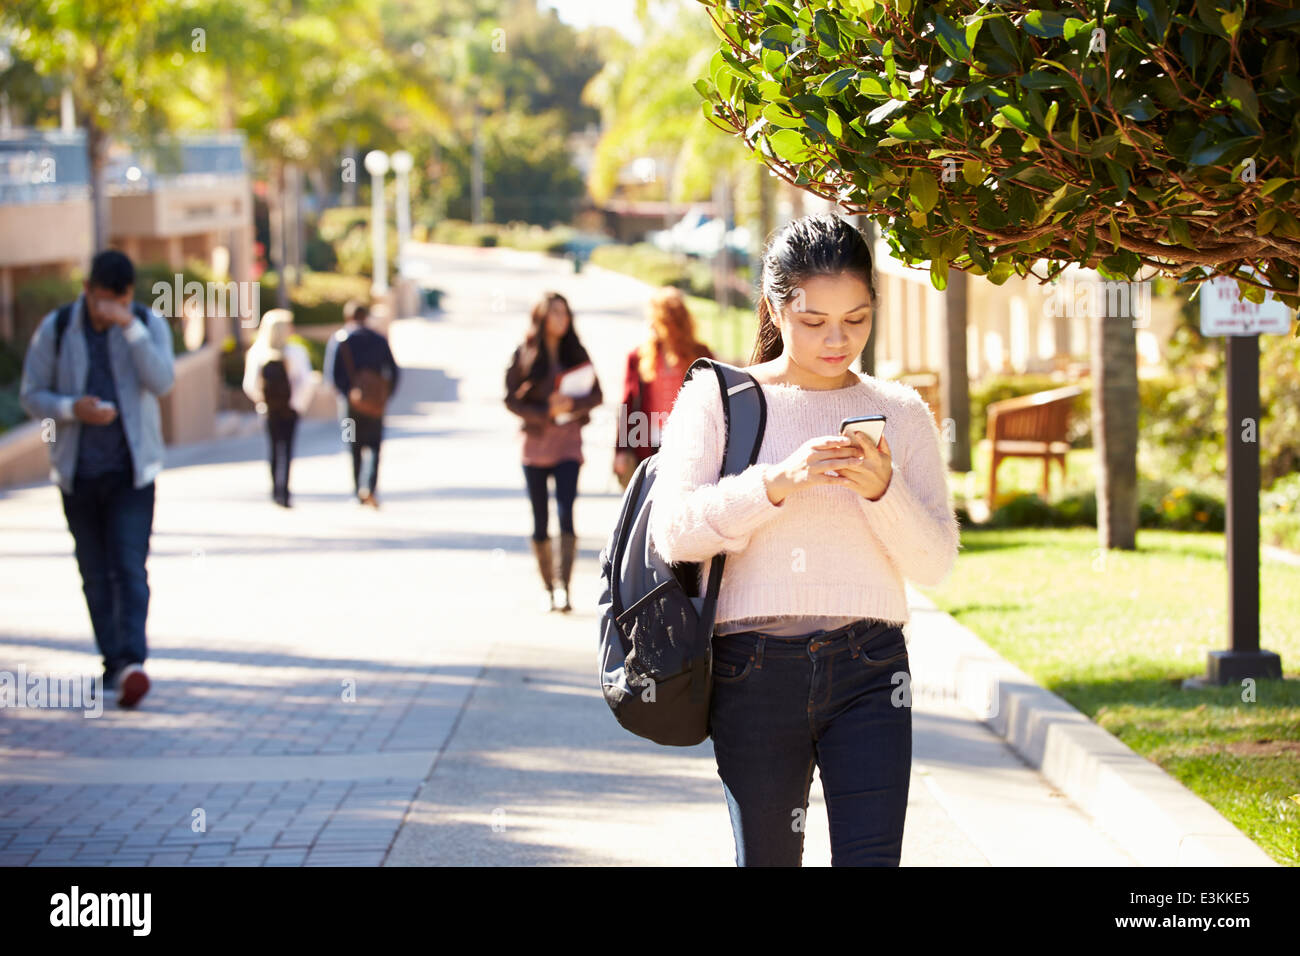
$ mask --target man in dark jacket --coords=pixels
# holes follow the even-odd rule
[[[356,496],[361,503],[378,508],[376,492],[380,448],[383,434],[383,416],[359,410],[356,403],[367,404],[368,396],[362,395],[362,380],[367,377],[367,371],[377,373],[386,382],[389,395],[396,390],[400,373],[386,338],[368,326],[369,310],[364,306],[358,306],[354,313],[355,328],[338,344],[333,365],[333,381],[340,394],[347,397],[347,419],[344,423],[346,440],[350,438]],[[363,451],[370,449],[369,467],[363,470]],[[353,427],[351,437],[347,433],[349,424]]]

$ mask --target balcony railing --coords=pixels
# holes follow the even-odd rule
[[[163,186],[195,188],[246,175],[249,168],[245,158],[245,140],[242,133],[184,136],[110,156],[104,173],[109,194],[147,192]],[[71,133],[25,130],[0,136],[0,205],[85,200],[89,194],[89,170],[84,130]]]

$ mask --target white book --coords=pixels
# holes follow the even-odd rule
[[[594,389],[596,381],[596,375],[594,367],[591,362],[586,362],[562,373],[556,384],[556,391],[563,395],[576,399],[586,397]],[[556,415],[555,420],[557,424],[564,424],[572,420],[575,416],[570,413],[561,413]]]

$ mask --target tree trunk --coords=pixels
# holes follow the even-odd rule
[[[471,221],[476,225],[483,223],[484,170],[483,141],[479,105],[475,103],[473,113],[472,161],[471,170]]]
[[[1097,517],[1100,546],[1104,549],[1135,550],[1138,515],[1137,482],[1138,403],[1136,336],[1130,315],[1109,315],[1109,297],[1102,297],[1106,307],[1094,309],[1092,319],[1092,424],[1097,476]]]
[[[301,169],[296,163],[287,163],[285,169],[284,227],[286,271],[291,277],[291,288],[296,289],[301,285],[302,256],[301,190]]]
[[[357,179],[360,174],[360,163],[355,162],[357,149],[354,138],[349,137],[345,144],[344,151],[344,158],[353,160],[354,165],[351,171],[352,175],[343,178],[341,192],[341,204],[346,207],[353,207],[357,205]]]
[[[949,466],[951,471],[967,472],[971,470],[970,423],[970,405],[967,350],[967,335],[969,278],[964,271],[950,270],[947,290],[945,296],[945,350],[946,368],[941,371],[940,401],[944,418],[939,424],[942,437],[949,442],[950,455]]]
[[[97,254],[108,247],[110,223],[110,211],[105,177],[108,155],[108,134],[98,123],[91,112],[87,112],[87,153],[90,172],[90,188],[93,224],[93,252]]]
[[[278,277],[277,288],[277,308],[289,308],[288,280],[286,276],[284,247],[284,214],[283,163],[278,160],[272,162],[267,194],[270,238],[269,260]]]

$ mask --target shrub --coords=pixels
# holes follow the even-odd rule
[[[37,326],[47,313],[74,299],[82,292],[82,280],[78,277],[63,277],[45,276],[24,281],[16,287],[14,297],[14,325],[13,346],[24,356]]]
[[[1056,525],[1056,516],[1051,505],[1035,493],[1021,493],[1015,495],[1004,504],[997,508],[990,517],[989,524],[996,528],[1023,527],[1033,526],[1040,527],[1050,527]]]
[[[9,385],[0,386],[0,433],[26,421],[28,417],[19,400],[19,386],[16,382]]]
[[[324,242],[334,244],[355,228],[364,228],[369,224],[370,206],[339,206],[322,211],[317,222],[317,231]]]
[[[296,325],[320,325],[341,324],[343,320],[343,306],[350,299],[369,300],[371,283],[368,278],[330,273],[305,272],[299,287],[291,292],[290,305]],[[276,300],[279,278],[277,272],[269,271],[261,277],[261,302],[264,310],[272,308]]]
[[[1272,513],[1261,517],[1261,542],[1279,547],[1295,552],[1300,553],[1300,515],[1292,513]]]
[[[1170,529],[1219,532],[1225,529],[1225,506],[1222,500],[1200,491],[1179,486],[1170,491],[1153,504],[1149,501],[1140,504],[1140,526]],[[1147,505],[1144,511],[1142,505]]]
[[[634,276],[654,286],[675,286],[686,294],[706,298],[714,298],[713,270],[709,264],[682,254],[665,251],[649,243],[626,244],[603,244],[591,250],[590,260],[593,264]]]
[[[220,361],[221,378],[226,385],[241,390],[244,372],[244,362],[245,350],[237,350],[235,339],[228,336],[222,343]]]
[[[1178,486],[1162,491],[1158,483],[1147,483],[1140,489],[1139,527],[1175,530],[1221,532],[1225,525],[1225,507],[1223,501],[1215,496],[1199,490]],[[1090,490],[1062,498],[1052,503],[1044,501],[1039,495],[1026,492],[1012,492],[993,512],[988,522],[990,527],[1038,527],[1097,526],[1096,491]]]
[[[333,245],[337,263],[337,271],[342,274],[357,276],[370,276],[372,271],[372,243],[369,229],[363,225],[352,229],[337,241]],[[388,276],[390,280],[396,276],[397,242],[395,231],[389,228],[386,234]]]
[[[16,344],[0,339],[0,387],[18,383],[21,377],[24,353]]]
[[[1060,498],[1054,505],[1057,523],[1062,526],[1070,526],[1085,525],[1095,527],[1097,522],[1097,507],[1095,490]]]
[[[1300,515],[1300,473],[1293,473],[1274,482],[1270,488],[1261,495],[1261,514],[1268,513],[1285,513]]]
[[[333,246],[318,236],[310,236],[307,241],[304,254],[305,261],[308,268],[315,271],[326,272],[334,271],[337,267],[338,259]]]

